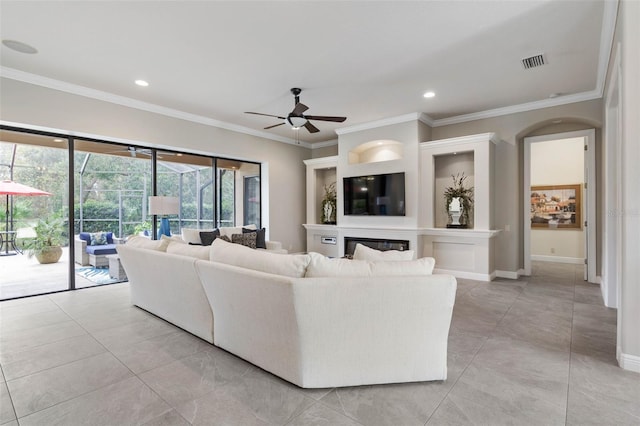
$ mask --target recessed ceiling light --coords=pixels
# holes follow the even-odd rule
[[[435,97],[435,92],[431,91],[428,91],[424,93],[423,97],[427,98],[431,98]]]
[[[64,141],[65,140],[58,138],[53,139],[54,142],[58,142],[59,143]]]
[[[21,53],[30,54],[34,54],[38,52],[37,49],[25,43],[19,41],[13,40],[3,40],[2,43],[5,46],[13,50]]]
[[[146,87],[150,85],[149,84],[148,82],[144,80],[138,79],[139,80],[135,80],[135,84],[142,87]]]

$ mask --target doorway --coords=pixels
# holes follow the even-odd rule
[[[531,275],[531,259],[567,263],[585,263],[584,280],[591,282],[596,282],[595,155],[595,129],[524,138],[524,189],[524,275]]]

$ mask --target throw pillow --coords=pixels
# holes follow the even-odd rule
[[[201,231],[199,234],[201,242],[202,240],[202,245],[206,246],[210,246],[213,242],[214,240],[220,236],[220,233],[218,229],[209,232],[207,231]]]
[[[152,240],[146,237],[140,236],[134,236],[129,238],[126,245],[140,248],[166,252],[167,246],[169,245],[170,239]]]
[[[254,249],[256,248],[256,232],[251,232],[253,233],[233,234],[231,239],[233,243],[240,244],[248,247]]]
[[[256,234],[256,248],[259,248],[266,249],[266,240],[265,238],[266,228],[256,229],[251,229],[246,227],[242,229],[243,234],[254,233]]]
[[[310,260],[310,255],[279,254],[271,253],[269,251],[253,250],[247,247],[237,244],[231,244],[224,241],[222,237],[215,240],[211,247],[210,260],[226,264],[262,272],[290,277],[299,278],[304,277],[306,269]]]
[[[231,243],[232,242],[230,238],[228,236],[224,235],[223,235],[218,238],[219,239],[220,239],[227,242]]]
[[[188,243],[191,242],[191,243],[202,244],[200,236],[200,232],[211,232],[216,230],[212,228],[206,229],[186,228],[182,228],[181,232],[183,240]]]
[[[353,259],[358,260],[381,261],[389,261],[412,260],[414,257],[414,250],[406,250],[402,251],[394,250],[382,251],[373,249],[362,244],[357,244],[353,255]]]
[[[89,233],[90,239],[90,245],[94,246],[99,245],[106,245],[108,244],[107,240],[107,236],[105,232],[98,232],[94,233]]]
[[[371,276],[371,265],[369,261],[329,258],[319,253],[311,252],[309,255],[311,259],[306,271],[305,277],[364,277]]]
[[[328,258],[321,254],[311,252],[309,255],[311,259],[306,271],[306,277],[367,277],[386,276],[390,277],[405,276],[420,276],[431,275],[435,264],[435,260],[428,257],[406,261],[372,261],[358,260],[336,259]]]

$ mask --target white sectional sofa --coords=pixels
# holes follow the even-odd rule
[[[315,253],[300,255],[274,254],[216,240],[209,249],[209,260],[176,253],[176,241],[156,250],[127,244],[117,248],[129,278],[133,303],[238,356],[300,387],[315,388],[436,380],[447,378],[447,342],[456,289],[455,277],[445,275],[431,275],[434,260],[429,258],[407,261],[378,261],[330,259]]]

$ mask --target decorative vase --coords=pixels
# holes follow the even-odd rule
[[[464,217],[463,213],[464,213],[460,197],[454,197],[448,205],[448,209],[449,223],[447,224],[447,228],[467,228],[467,223],[461,223],[460,219]]]
[[[62,248],[59,246],[53,246],[45,249],[35,254],[36,258],[40,264],[49,264],[58,262],[62,255]]]

